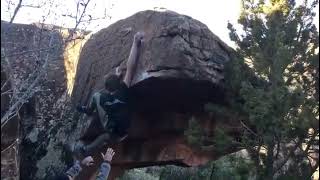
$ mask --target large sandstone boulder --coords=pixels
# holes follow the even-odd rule
[[[142,46],[137,69],[134,75],[132,89],[134,96],[135,112],[128,138],[123,142],[113,146],[117,152],[113,165],[112,178],[125,169],[155,165],[174,164],[188,166],[197,166],[205,163],[209,160],[234,151],[234,149],[230,149],[222,154],[217,153],[212,149],[205,151],[191,146],[187,141],[184,131],[188,128],[190,119],[196,119],[200,124],[205,134],[212,138],[215,134],[214,129],[220,127],[233,134],[238,132],[234,121],[226,119],[221,120],[204,111],[204,104],[208,102],[225,105],[224,82],[225,65],[232,60],[232,50],[208,29],[206,25],[190,17],[169,11],[164,12],[144,11],[119,21],[93,35],[86,43],[81,53],[78,65],[72,97],[73,104],[86,104],[93,93],[103,87],[103,78],[105,74],[115,73],[115,69],[119,67],[124,74],[134,34],[139,31],[145,31],[145,38]],[[87,119],[83,116],[78,123],[78,127],[83,126],[83,132],[87,130],[94,133],[99,128],[94,125],[89,126]],[[97,167],[80,174],[83,179],[89,178]],[[97,151],[96,158],[100,158],[101,149]]]
[[[68,44],[62,43],[68,30],[57,27],[43,27],[36,25],[8,24],[2,21],[1,32],[1,46],[6,54],[13,68],[13,75],[12,86],[17,87],[27,77],[36,70],[48,53],[49,63],[43,76],[35,88],[36,92],[26,105],[25,112],[21,113],[20,130],[14,132],[20,136],[20,177],[24,179],[48,179],[54,175],[65,171],[70,164],[66,155],[63,150],[63,144],[83,137],[84,131],[89,130],[89,136],[94,137],[99,129],[94,120],[91,125],[86,116],[75,111],[74,105],[79,103],[85,104],[93,93],[103,87],[103,76],[114,71],[118,66],[125,74],[125,67],[134,34],[138,31],[145,31],[146,37],[142,47],[138,68],[134,77],[134,85],[132,90],[136,98],[135,112],[128,138],[120,144],[107,145],[114,147],[117,153],[112,165],[112,173],[110,179],[119,175],[126,169],[138,167],[173,164],[187,166],[197,166],[234,151],[232,148],[222,153],[217,153],[213,147],[206,150],[190,145],[184,132],[190,127],[189,119],[194,119],[199,123],[203,132],[210,139],[214,137],[216,128],[222,128],[235,137],[238,132],[236,120],[219,117],[203,111],[203,104],[209,102],[228,107],[225,103],[225,93],[228,89],[224,88],[225,68],[226,63],[232,60],[232,50],[217,37],[202,23],[189,17],[172,12],[166,12],[144,11],[119,21],[95,34],[86,42],[88,36]],[[78,179],[87,179],[94,176],[98,166],[83,170]],[[1,154],[8,167],[14,165],[11,161],[17,156],[10,151],[7,155]],[[52,35],[56,47],[47,51],[39,51],[39,47],[48,49]],[[101,159],[100,152],[105,149],[97,149],[94,156],[97,165]],[[6,108],[2,101],[1,110]]]
[[[208,29],[206,25],[190,17],[169,11],[164,12],[144,11],[136,14],[130,17],[119,21],[93,35],[86,44],[81,54],[78,66],[76,79],[73,94],[75,103],[80,102],[85,102],[93,91],[102,87],[102,82],[103,76],[109,73],[113,73],[117,67],[124,70],[121,72],[125,74],[126,61],[129,55],[130,49],[133,39],[133,35],[138,31],[144,31],[146,35],[142,47],[138,67],[133,79],[133,84],[138,90],[138,94],[144,97],[139,97],[139,101],[146,98],[150,99],[153,105],[159,103],[163,100],[170,104],[174,102],[180,102],[180,105],[188,102],[202,99],[207,100],[214,100],[221,95],[216,96],[212,91],[214,87],[221,87],[224,79],[224,64],[231,60],[230,55],[231,49]],[[148,101],[148,105],[152,104]]]

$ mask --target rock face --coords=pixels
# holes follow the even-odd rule
[[[72,80],[72,70],[73,64],[76,64],[83,40],[72,42],[72,46],[64,44],[63,40],[68,32],[68,30],[63,28],[48,26],[44,26],[16,24],[11,24],[1,21],[1,45],[2,51],[1,56],[1,86],[5,83],[8,78],[10,73],[10,88],[14,88],[18,91],[25,88],[29,88],[47,57],[48,64],[38,83],[31,89],[35,92],[27,101],[20,111],[20,119],[11,119],[1,130],[1,170],[2,178],[15,178],[19,179],[17,175],[20,168],[20,179],[48,179],[48,177],[61,171],[67,166],[65,160],[61,156],[62,149],[61,144],[65,141],[66,137],[70,137],[77,132],[69,130],[76,125],[72,120],[74,114],[69,102],[68,85]],[[5,114],[10,104],[10,96],[1,94],[1,117]],[[19,137],[19,144],[10,146]],[[50,39],[53,46],[50,48]],[[12,69],[9,73],[7,69]],[[18,152],[19,157],[16,157]]]
[[[36,25],[23,25],[2,23],[1,32],[1,45],[6,51],[8,59],[13,66],[14,80],[13,87],[34,71],[38,64],[36,56],[41,60],[49,53],[49,64],[39,84],[34,88],[38,90],[27,104],[21,118],[20,178],[25,179],[46,179],[58,173],[64,172],[69,165],[68,158],[61,147],[67,142],[73,141],[79,138],[86,139],[95,137],[100,127],[95,124],[98,120],[88,121],[87,117],[76,112],[73,106],[79,103],[86,104],[93,93],[103,87],[103,76],[114,71],[118,66],[125,74],[125,67],[134,35],[138,31],[144,31],[146,35],[142,48],[137,70],[134,76],[134,85],[131,89],[134,95],[135,111],[130,129],[128,138],[120,144],[110,144],[117,152],[112,165],[111,179],[121,174],[125,169],[146,166],[173,164],[185,166],[197,166],[235,150],[229,149],[223,153],[217,153],[213,147],[205,150],[189,144],[185,133],[190,126],[189,119],[196,119],[205,135],[212,139],[215,135],[214,128],[222,128],[236,137],[238,130],[234,119],[223,119],[207,112],[203,108],[204,104],[209,102],[225,106],[224,68],[225,64],[232,60],[232,50],[227,46],[202,23],[190,17],[171,12],[142,11],[126,19],[119,21],[95,34],[86,42],[87,38],[77,40],[69,44],[63,44],[64,34],[54,28],[45,28],[41,30]],[[58,46],[50,51],[39,53],[32,51],[38,47],[49,47],[49,38],[54,33],[54,43]],[[98,166],[83,170],[78,179],[89,179],[94,176]],[[97,165],[101,161],[100,152],[105,149],[97,149],[94,157]],[[87,129],[89,134],[83,135]],[[41,43],[36,43],[39,38]]]
[[[93,35],[86,43],[80,55],[72,98],[74,104],[80,103],[85,104],[93,93],[103,87],[103,76],[109,73],[115,73],[115,69],[119,67],[124,74],[134,34],[139,31],[145,31],[145,38],[142,46],[137,69],[134,75],[132,91],[134,95],[135,113],[129,133],[128,139],[120,144],[114,146],[117,152],[113,165],[113,175],[120,173],[120,169],[155,165],[172,164],[195,166],[206,163],[210,159],[214,159],[220,156],[212,151],[202,151],[189,145],[184,134],[190,119],[195,118],[201,125],[205,133],[210,136],[214,136],[213,130],[220,126],[216,117],[211,116],[202,109],[205,102],[212,102],[218,104],[224,104],[224,65],[232,60],[232,50],[208,29],[206,25],[190,17],[171,12],[144,11],[117,22]],[[81,118],[78,124],[93,132],[98,127],[89,126],[85,118]],[[236,129],[226,128],[236,123],[226,120],[222,121],[226,130],[230,129],[230,133],[235,133]],[[86,179],[91,172],[84,172],[82,178]],[[99,150],[97,150],[97,158],[99,158]],[[84,135],[83,139],[88,138]]]
[[[19,136],[19,117],[15,116],[2,128],[1,129],[1,177],[3,177],[15,179],[19,179],[19,148],[17,140]],[[1,63],[1,85],[2,89],[1,98],[1,118],[3,117],[9,106],[11,98],[9,94],[10,93],[2,93],[4,92],[8,92],[11,88],[11,84],[7,75],[7,73],[6,68],[4,68]]]
[[[76,89],[73,93],[74,101],[86,102],[91,92],[101,87],[101,81],[103,76],[109,73],[113,73],[118,66],[124,71],[121,72],[125,74],[126,60],[128,57],[134,34],[138,31],[144,31],[146,35],[142,48],[138,67],[133,79],[134,86],[144,86],[143,96],[150,97],[154,94],[160,95],[156,91],[160,91],[166,96],[171,95],[173,98],[165,98],[166,100],[170,99],[175,101],[180,96],[179,102],[186,96],[197,96],[197,100],[201,98],[208,100],[213,93],[208,92],[209,88],[222,85],[224,77],[224,64],[230,60],[230,55],[231,49],[209,30],[206,25],[190,17],[168,11],[166,12],[144,11],[136,14],[126,19],[120,21],[104,29],[93,35],[91,39],[87,42],[81,54],[77,71],[82,73],[77,74],[75,85]]]

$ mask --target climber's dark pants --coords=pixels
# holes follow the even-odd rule
[[[90,143],[86,145],[84,149],[87,156],[92,154],[95,150],[99,149],[108,144],[112,144],[117,143],[119,142],[122,136],[109,132],[105,132],[97,137]]]
[[[105,127],[107,122],[107,118],[105,112],[99,103],[100,101],[100,97],[101,93],[100,92],[96,92],[91,97],[88,105],[87,106],[86,111],[87,117],[86,117],[89,122],[90,120],[90,124],[86,131],[80,139],[87,141],[91,141],[97,137],[98,136],[106,132],[104,127]]]
[[[107,122],[108,120],[106,116],[105,112],[101,106],[100,105],[100,97],[101,93],[97,91],[92,97],[88,106],[88,109],[92,112],[96,109],[95,113],[88,117],[91,121],[90,125],[83,138],[80,139],[85,140],[90,144],[88,144],[84,147],[86,154],[89,155],[95,150],[103,147],[104,145],[109,144],[116,143],[119,139],[121,137],[126,134],[124,131],[117,131],[112,133],[106,126],[107,126]],[[91,138],[87,138],[85,137],[90,137],[91,134]]]
[[[100,97],[101,93],[100,92],[96,92],[91,98],[89,103],[87,107],[87,114],[90,116],[87,116],[88,120],[90,123],[89,127],[80,139],[86,143],[84,144],[88,144],[84,147],[86,154],[91,153],[95,150],[95,149],[100,148],[106,144],[111,142],[111,133],[105,130],[106,119],[104,110],[102,108],[99,103],[100,101]]]
[[[101,124],[105,125],[106,124],[105,120],[108,120],[105,117],[106,113],[104,109],[101,107],[100,102],[101,92],[97,92],[95,93],[94,93],[90,100],[90,101],[87,107],[87,112],[88,110],[89,114],[92,114],[95,109],[97,113],[101,122]]]
[[[95,139],[94,141],[89,144],[85,146],[85,150],[86,154],[92,154],[94,150],[102,148],[103,146],[110,143],[111,138],[111,134],[107,132],[103,134],[102,134]]]

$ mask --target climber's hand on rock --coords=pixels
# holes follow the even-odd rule
[[[90,166],[94,164],[94,160],[93,160],[92,156],[88,156],[84,158],[81,162],[81,164],[86,166]]]
[[[107,162],[111,162],[113,157],[115,153],[113,149],[112,148],[108,148],[106,153],[105,154],[101,153],[103,160]]]
[[[144,37],[144,32],[137,32],[134,36],[134,42],[138,44],[140,44],[142,40]]]

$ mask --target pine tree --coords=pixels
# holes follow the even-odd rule
[[[244,59],[240,63],[248,62],[256,76],[266,82],[258,85],[244,76],[238,81],[239,95],[242,100],[241,111],[247,117],[243,124],[246,130],[241,141],[248,150],[251,158],[256,164],[259,179],[272,179],[286,177],[305,179],[312,176],[319,164],[318,156],[319,150],[319,34],[313,22],[315,15],[314,11],[318,1],[309,2],[305,0],[302,5],[297,5],[294,0],[242,0],[242,11],[238,21],[242,29],[238,33],[233,25],[229,23],[230,39],[236,43],[238,55]],[[236,69],[240,67],[232,67]]]

